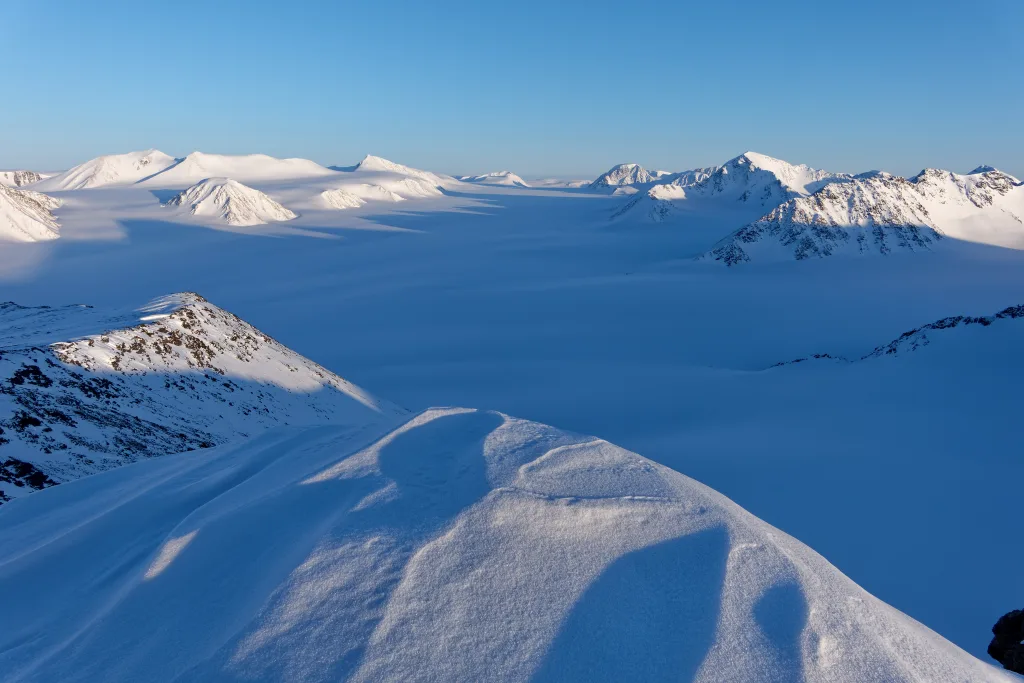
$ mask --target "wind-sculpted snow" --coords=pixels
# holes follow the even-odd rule
[[[36,172],[27,170],[15,170],[13,171],[0,171],[0,185],[4,185],[10,187],[19,187],[37,182],[43,179],[42,175]]]
[[[178,163],[176,159],[155,149],[150,150],[103,156],[88,161],[65,172],[43,180],[36,184],[33,188],[43,191],[55,191],[87,189],[101,187],[133,184],[169,168]]]
[[[7,303],[0,308],[0,501],[37,489],[142,459],[221,444],[282,424],[340,423],[358,425],[388,420],[403,412],[288,349],[245,322],[191,293],[163,298],[133,314],[103,313],[87,307],[29,308]],[[103,327],[110,324],[126,326],[122,329]],[[72,340],[55,342],[56,335]]]
[[[26,681],[563,681],[681,680],[688,681],[1011,681],[1012,677],[980,661],[865,592],[808,547],[754,517],[712,490],[670,469],[606,442],[490,412],[434,408],[385,433],[332,426],[274,430],[232,447],[162,458],[44,491],[0,508],[0,583],[4,596],[0,620],[0,666],[11,683]]]
[[[727,237],[705,257],[731,266],[753,260],[804,259],[838,254],[885,255],[898,251],[927,251],[945,235],[965,240],[1024,247],[1024,191],[1013,177],[994,170],[966,176],[930,169],[910,179],[877,172],[826,185],[811,196],[791,199],[756,221]]]
[[[296,218],[297,214],[284,207],[259,190],[249,187],[229,178],[208,178],[190,187],[178,194],[167,202],[168,206],[185,208],[190,214],[202,218],[212,218],[230,225],[245,226],[265,224],[270,222],[287,221]]]
[[[896,339],[873,350],[869,353],[853,360],[865,360],[882,357],[899,356],[916,351],[932,344],[934,340],[940,339],[947,340],[968,328],[975,329],[987,328],[996,324],[998,330],[1009,330],[1008,323],[1024,319],[1024,305],[1016,305],[1004,309],[993,315],[985,316],[950,316],[908,331]],[[850,363],[850,359],[837,355],[820,353],[812,356],[778,364],[775,367],[808,361],[826,359]],[[1013,329],[1019,334],[1024,333],[1024,323],[1013,323]]]
[[[52,211],[61,206],[62,201],[38,192],[0,185],[0,241],[32,242],[57,239],[60,235],[59,230],[60,226]]]

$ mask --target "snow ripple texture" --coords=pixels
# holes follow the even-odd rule
[[[0,583],[7,588],[0,617],[0,665],[8,682],[37,681],[620,681],[624,680],[878,682],[1017,680],[970,655],[868,594],[812,550],[690,478],[611,444],[496,413],[461,409],[431,409],[377,435],[334,426],[273,430],[247,442],[194,455],[169,456],[50,489],[0,508]]]

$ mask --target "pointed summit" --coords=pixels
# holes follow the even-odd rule
[[[166,204],[170,206],[186,207],[189,213],[199,217],[212,218],[230,225],[248,226],[295,219],[297,215],[281,205],[262,192],[227,178],[208,178],[179,193]]]

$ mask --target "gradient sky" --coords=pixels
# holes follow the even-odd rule
[[[879,168],[906,175],[930,165],[964,172],[984,162],[1024,177],[1024,0],[864,0],[837,2],[798,0],[630,2],[597,0],[450,2],[281,0],[156,1],[0,0],[0,39],[6,63],[0,88],[5,103],[0,131],[0,168],[62,169],[101,154],[156,147],[178,157],[194,150],[308,157],[326,165],[354,163],[367,152],[419,167],[459,174],[511,169],[525,176],[592,176],[617,162],[636,161],[652,168],[676,170],[721,162],[749,149],[830,170],[857,171]]]

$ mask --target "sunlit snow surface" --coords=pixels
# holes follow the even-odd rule
[[[387,186],[414,178],[380,167],[308,177],[245,182],[299,215],[288,223],[240,227],[176,216],[161,204],[185,187],[119,187],[51,193],[59,199],[60,240],[0,248],[0,298],[26,305],[87,304],[128,309],[168,292],[197,291],[286,345],[371,392],[414,410],[442,404],[488,408],[606,439],[702,481],[812,547],[865,589],[982,658],[991,626],[1001,614],[1024,603],[1024,586],[1011,568],[1024,564],[1024,547],[1008,541],[1006,520],[1015,519],[1024,467],[1019,457],[1019,387],[1024,376],[1019,325],[970,326],[914,352],[850,363],[825,360],[773,368],[778,363],[820,354],[858,359],[909,331],[950,316],[989,316],[1024,301],[1024,251],[985,244],[985,230],[944,238],[925,251],[747,263],[734,269],[695,260],[722,239],[776,208],[729,200],[710,209],[713,196],[658,223],[631,211],[612,219],[630,199],[525,179],[535,188],[488,186],[446,181],[439,194],[329,209],[321,193],[348,186]],[[999,233],[1014,228],[1009,216]]]
[[[63,485],[0,508],[0,583],[18,590],[5,591],[0,619],[0,661],[6,681],[626,681],[1010,681],[1011,677],[966,653],[864,592],[810,549],[689,478],[608,443],[484,410],[428,410],[394,430],[378,436],[337,427],[277,429],[242,444],[196,455],[172,455]]]

